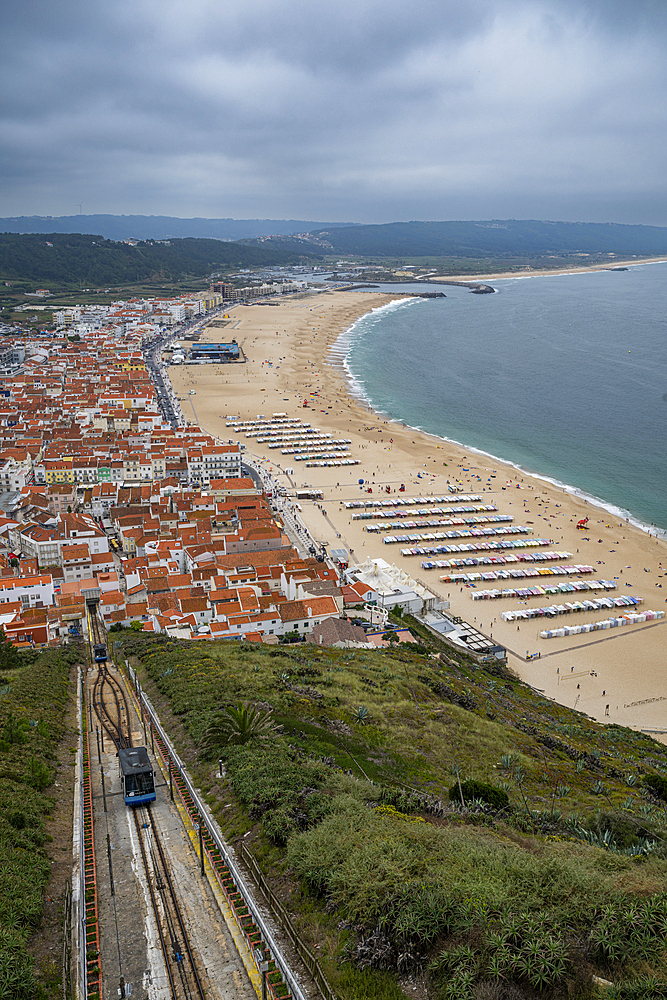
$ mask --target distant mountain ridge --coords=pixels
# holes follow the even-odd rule
[[[340,225],[352,227],[355,223],[330,223],[300,220],[286,220],[254,219],[248,220],[193,218],[188,219],[167,216],[119,215],[96,214],[58,217],[38,216],[28,216],[0,218],[0,232],[27,234],[77,233],[82,234],[98,234],[107,239],[122,239],[156,240],[180,238],[206,238],[232,241],[257,238],[273,235],[292,235],[322,228],[332,229]]]
[[[667,255],[667,228],[609,223],[576,223],[529,220],[490,220],[482,221],[416,222],[322,228],[311,231],[311,235],[324,243],[323,252],[364,256],[400,257],[441,256],[480,258],[511,256],[528,257],[537,255],[588,254],[614,254],[628,256]]]
[[[648,256],[667,254],[667,228],[609,223],[579,223],[537,220],[494,220],[393,222],[371,225],[352,223],[324,223],[304,220],[183,218],[164,216],[125,215],[80,215],[57,217],[28,216],[0,218],[0,232],[19,234],[98,234],[107,240],[174,240],[188,238],[263,244],[267,237],[287,237],[308,233],[314,253],[349,254],[360,256],[398,257],[436,256],[473,258],[524,257],[586,253]]]

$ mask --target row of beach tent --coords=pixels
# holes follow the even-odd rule
[[[258,440],[272,440],[276,438],[289,438],[312,435],[332,436],[332,432],[325,432],[308,424],[307,426],[303,425],[301,426],[275,430],[271,429],[247,431],[245,437],[255,437],[262,435]]]
[[[282,449],[281,454],[306,455],[312,455],[317,452],[349,451],[348,446],[344,444],[330,442],[325,444],[315,444],[307,446],[301,445],[297,447]]]
[[[256,437],[257,444],[264,444],[268,443],[269,447],[287,445],[301,441],[320,440],[333,439],[332,433],[325,433],[316,428],[308,431],[299,431],[298,433],[265,435]],[[251,438],[255,435],[250,434],[246,434],[246,438]]]
[[[458,495],[452,496],[412,497],[397,497],[389,499],[346,501],[344,505],[345,509],[378,508],[387,508],[416,505],[427,505],[447,503],[475,502],[482,501],[481,494]]]
[[[257,443],[269,443],[270,447],[277,444],[278,446],[282,443],[290,443],[301,440],[324,439],[332,439],[334,435],[330,432],[325,432],[321,431],[317,428],[301,429],[297,431],[274,433],[256,437]],[[253,437],[253,434],[246,434],[246,437]]]
[[[383,540],[385,544],[392,544],[410,542],[439,541],[449,538],[474,537],[485,535],[520,534],[529,534],[532,530],[524,526],[515,526],[511,525],[503,528],[479,527],[470,527],[466,530],[454,530],[443,532],[437,532],[417,533],[401,535],[386,535]],[[511,515],[497,515],[484,518],[457,518],[451,519],[450,524],[459,524],[478,525],[488,521],[499,522],[512,520]]]
[[[463,524],[506,523],[513,521],[512,515],[487,515],[478,516],[441,518],[424,521],[410,521],[396,523],[374,524],[368,525],[364,530],[369,533],[381,533],[390,529],[403,528],[421,528],[440,527]]]
[[[621,595],[611,598],[607,596],[566,603],[562,605],[521,609],[503,612],[501,616],[502,620],[509,622],[531,619],[539,617],[554,617],[566,614],[597,611],[604,608],[611,609],[625,607],[633,607],[643,603],[643,598],[632,595]]]
[[[540,631],[540,637],[546,639],[555,638],[623,626],[657,620],[664,618],[665,611],[656,611],[648,610],[641,613],[629,613],[620,617],[613,617],[600,621],[588,624],[563,627],[551,630]]]
[[[450,545],[444,544],[436,546],[418,546],[401,549],[401,556],[444,554],[468,552],[506,550],[543,547],[552,544],[551,539],[535,538],[512,539],[503,539],[486,542],[479,542]],[[474,536],[481,536],[521,533],[514,526],[498,529],[489,528],[474,529],[464,534]],[[422,563],[423,568],[427,568],[424,563]]]
[[[456,583],[469,583],[490,582],[496,580],[514,580],[541,577],[588,575],[594,573],[593,566],[575,566],[556,566],[541,568],[532,567],[526,568],[502,569],[480,573],[473,573],[469,574],[457,573],[447,574],[440,577],[441,582]],[[494,590],[475,591],[472,595],[472,600],[494,599],[507,596],[539,596],[540,591],[536,589],[534,594],[527,591],[521,594],[513,590]],[[590,583],[586,586],[578,588],[573,583],[568,587],[557,589],[600,589],[597,583]],[[545,584],[544,593],[557,591],[549,591],[550,584]],[[606,589],[612,589],[616,585],[611,583]]]
[[[234,429],[236,431],[243,431],[247,429],[269,429],[293,426],[300,426],[309,427],[309,423],[302,422],[300,418],[294,418],[283,417],[271,419],[261,418],[255,420],[249,420],[245,421],[237,420],[227,420],[226,427]]]
[[[309,461],[315,459],[342,459],[347,458],[346,451],[336,451],[330,452],[320,451],[322,452],[293,454],[294,461]]]
[[[551,551],[541,552],[500,555],[471,556],[449,560],[425,560],[421,565],[423,569],[455,569],[480,565],[504,565],[509,564],[554,561],[560,561],[571,558],[572,554],[564,551]],[[548,540],[535,540],[544,542]]]
[[[306,468],[317,467],[334,467],[359,465],[361,461],[348,458],[344,458],[344,459],[313,461],[306,462]]]
[[[323,440],[330,440],[334,436],[330,433],[322,432],[316,429],[309,430],[301,430],[297,432],[275,435],[257,439],[258,443],[264,443],[269,442],[269,448],[279,447],[283,443],[291,443],[300,441]]]
[[[452,507],[436,507],[429,509],[412,508],[404,511],[396,511],[388,513],[381,511],[366,511],[351,514],[351,520],[387,519],[392,517],[403,519],[409,518],[428,517],[435,515],[450,515],[456,513],[463,513],[481,511],[493,512],[497,510],[497,505],[484,503],[459,505]],[[394,526],[391,523],[383,526],[385,528]]]
[[[351,443],[351,439],[334,439],[329,435],[326,436],[316,437],[300,440],[292,441],[284,441],[277,443],[272,443],[268,446],[270,450],[274,450],[278,448],[283,448],[283,445],[289,445],[294,447],[283,449],[282,453],[285,454],[295,450],[296,447],[303,449],[305,447],[313,447],[321,445],[326,445],[336,447],[346,446]]]

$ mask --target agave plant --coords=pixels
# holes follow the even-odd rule
[[[443,973],[453,971],[469,971],[474,967],[476,959],[475,953],[468,945],[461,945],[452,949],[444,950],[433,960],[429,967],[432,972]]]
[[[506,753],[502,755],[500,764],[501,768],[505,771],[511,772],[515,766],[518,762],[518,755],[510,753]]]
[[[589,935],[589,943],[594,953],[609,963],[623,962],[627,959],[629,944],[624,938],[619,927],[615,921],[603,921],[593,927]]]
[[[645,902],[642,907],[644,923],[649,930],[656,935],[667,936],[667,902],[664,897],[656,897]]]
[[[243,745],[256,738],[265,738],[275,732],[276,728],[270,712],[258,708],[243,702],[239,702],[234,706],[229,706],[211,720],[204,733],[201,743],[203,750],[214,751],[222,746],[237,745]]]
[[[473,971],[463,969],[457,972],[448,982],[442,994],[445,1000],[473,1000],[474,995],[473,990],[476,976]]]
[[[505,921],[502,930],[505,941],[515,945],[520,944],[523,938],[525,927],[525,915],[510,914],[509,918]]]
[[[494,954],[505,945],[506,940],[502,933],[492,930],[487,933],[484,942],[487,950],[490,954]]]
[[[558,939],[551,939],[542,935],[532,938],[522,949],[516,965],[517,972],[528,980],[533,988],[541,991],[546,987],[552,985],[563,976],[566,969],[567,956],[564,942]]]
[[[664,946],[663,940],[646,929],[641,929],[632,933],[631,938],[632,953],[636,958],[641,959],[648,960],[660,949]]]
[[[642,975],[635,979],[626,981],[608,989],[605,993],[610,1000],[645,1000],[649,997],[653,1000],[660,1000],[667,997],[667,987],[662,977],[646,976]]]
[[[487,959],[485,974],[493,980],[499,980],[505,978],[505,974],[507,970],[507,963],[504,959],[504,953],[500,952],[496,952]]]

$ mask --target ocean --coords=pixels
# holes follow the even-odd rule
[[[445,291],[447,299],[413,299],[389,304],[360,318],[341,336],[332,350],[331,363],[345,365],[352,393],[391,418],[511,463],[522,470],[560,484],[643,526],[667,531],[667,263],[633,266],[627,270],[489,280],[497,293],[478,296],[463,288],[433,284],[380,285],[385,291]]]

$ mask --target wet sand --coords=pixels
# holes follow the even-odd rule
[[[470,589],[438,580],[447,570],[422,570],[420,556],[400,556],[401,545],[384,545],[382,535],[365,532],[366,521],[353,521],[341,501],[364,498],[383,496],[405,484],[405,496],[448,495],[447,481],[460,481],[465,493],[476,493],[532,530],[533,536],[552,539],[550,546],[573,554],[563,563],[594,565],[593,579],[620,579],[611,596],[628,594],[645,598],[638,610],[667,610],[667,544],[573,495],[533,476],[377,415],[350,396],[341,366],[328,356],[334,341],[360,316],[401,296],[371,292],[325,292],[281,299],[278,305],[238,306],[230,310],[228,327],[211,327],[202,334],[202,341],[237,340],[247,356],[247,364],[170,367],[169,374],[186,418],[225,440],[236,437],[225,421],[231,415],[247,420],[283,411],[337,437],[352,438],[348,455],[361,463],[347,468],[311,468],[241,435],[249,456],[263,463],[290,492],[309,484],[324,491],[323,511],[314,502],[301,502],[301,516],[316,540],[347,549],[358,563],[371,555],[394,563],[451,603],[451,610],[509,649],[509,664],[518,675],[547,695],[602,721],[655,730],[667,729],[667,620],[560,638],[540,639],[543,628],[603,620],[612,612],[577,613],[553,620],[536,619],[519,624],[502,622],[501,612],[527,606],[515,598],[473,602]],[[563,594],[529,599],[529,608],[587,598],[588,594]],[[477,590],[531,585],[540,580],[478,583]],[[589,531],[577,531],[576,521],[589,516]],[[526,660],[527,652],[541,654],[538,660]],[[304,409],[311,392],[319,393]]]

